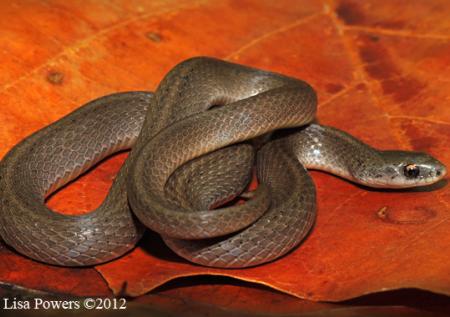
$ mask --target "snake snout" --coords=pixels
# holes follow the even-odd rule
[[[435,177],[438,179],[435,181],[438,181],[442,179],[446,176],[448,172],[446,167],[444,167],[446,166],[442,164],[436,168],[435,173]]]
[[[403,187],[413,187],[430,185],[439,181],[445,177],[447,173],[445,165],[435,158],[425,153],[420,152],[398,151],[387,151],[382,155],[385,155],[387,161],[394,166],[398,174],[397,180],[394,181],[394,186]]]

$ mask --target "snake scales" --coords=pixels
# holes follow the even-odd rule
[[[432,184],[446,175],[446,169],[439,161],[424,153],[397,151],[379,151],[336,129],[311,123],[316,112],[316,96],[314,90],[305,82],[278,74],[204,57],[196,57],[180,63],[167,74],[155,92],[128,92],[109,95],[93,101],[28,137],[11,149],[0,163],[0,233],[5,242],[21,253],[39,261],[64,266],[94,265],[119,257],[135,245],[147,227],[161,234],[166,244],[179,255],[192,262],[213,267],[248,267],[268,262],[280,257],[299,244],[312,227],[315,217],[315,188],[305,168],[320,169],[364,185],[375,187],[411,187]],[[99,208],[85,215],[71,216],[56,213],[45,207],[45,198],[112,153],[132,147],[132,151],[117,176],[106,199]],[[252,175],[252,166],[256,162],[259,185],[244,204],[221,206],[244,192]],[[289,130],[267,142],[269,132],[286,128],[298,128],[293,132]]]

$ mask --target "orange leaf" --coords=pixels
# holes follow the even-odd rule
[[[315,0],[266,2],[254,0],[237,1],[229,0],[191,2],[170,0],[165,2],[117,1],[113,4],[96,2],[81,6],[75,3],[53,0],[49,4],[37,3],[17,7],[13,2],[0,2],[2,37],[0,89],[1,106],[0,156],[4,155],[19,140],[95,97],[116,91],[154,89],[167,71],[179,61],[195,55],[209,55],[302,78],[313,85],[319,96],[319,121],[345,130],[379,148],[395,148],[428,151],[450,167],[450,110],[448,106],[450,39],[449,7],[444,0],[410,1],[407,7],[400,1]],[[318,191],[318,219],[314,230],[301,246],[280,260],[255,268],[239,270],[208,269],[190,264],[170,253],[156,235],[148,234],[139,246],[123,258],[97,267],[114,292],[138,296],[176,277],[202,274],[224,275],[260,283],[302,298],[335,301],[383,290],[408,287],[415,287],[450,295],[449,213],[450,190],[444,181],[432,191],[393,192],[368,190],[319,172],[312,172]],[[96,207],[104,197],[114,175],[126,156],[122,155],[111,160],[53,197],[48,205],[62,212],[82,213]],[[32,272],[47,266],[29,261],[2,249],[1,257],[13,261],[26,261],[25,267]],[[6,265],[0,280],[11,280],[12,268]],[[40,280],[43,288],[58,288],[48,280]],[[21,273],[20,282],[26,284],[27,276]]]
[[[38,263],[27,258],[19,256],[11,251],[0,242],[0,279],[1,283],[17,285],[31,289],[40,290],[75,296],[111,296],[111,292],[104,283],[101,276],[92,268],[66,268],[51,266],[44,264]]]

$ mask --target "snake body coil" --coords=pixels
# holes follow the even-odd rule
[[[362,184],[375,187],[410,187],[431,184],[445,176],[447,170],[440,162],[423,153],[396,151],[379,151],[336,129],[311,123],[316,112],[316,95],[312,88],[302,81],[277,74],[205,57],[200,57],[181,62],[168,73],[155,92],[128,92],[106,96],[89,103],[17,144],[0,162],[0,233],[3,239],[21,253],[39,261],[66,266],[95,265],[118,257],[133,247],[143,234],[145,226],[161,234],[166,244],[179,255],[198,264],[217,267],[248,267],[271,261],[283,255],[300,243],[312,227],[315,217],[315,188],[305,168],[321,169]],[[106,199],[99,208],[85,215],[69,216],[53,212],[45,206],[45,198],[112,153],[129,148],[133,149],[117,176]],[[229,207],[219,207],[240,195],[247,187],[255,160],[259,185],[246,203]],[[264,137],[273,130],[297,127],[297,131],[263,142]]]

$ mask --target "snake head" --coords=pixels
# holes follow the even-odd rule
[[[433,157],[425,153],[420,152],[402,151],[380,151],[380,155],[382,159],[382,163],[371,170],[370,175],[366,175],[365,185],[373,187],[394,188],[408,188],[429,185],[435,183],[444,178],[447,173],[445,165]]]

